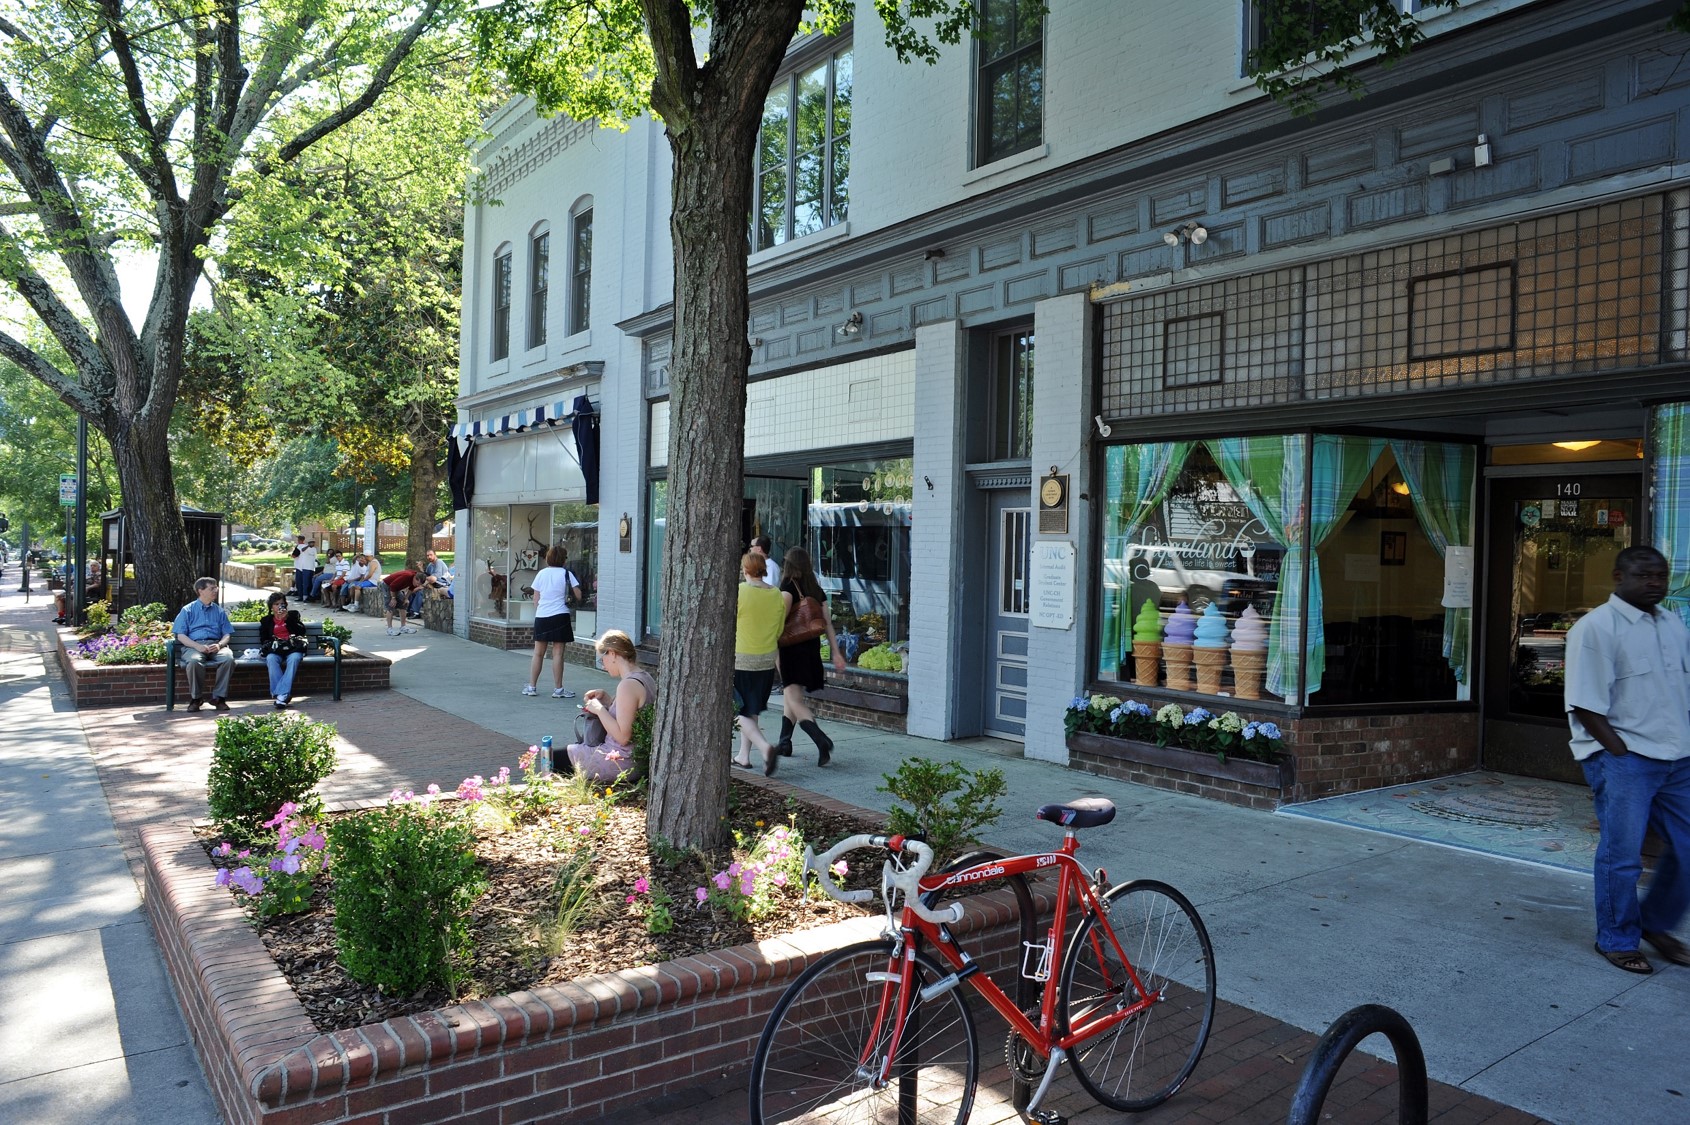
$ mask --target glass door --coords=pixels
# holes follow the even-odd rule
[[[1611,595],[1615,555],[1636,540],[1642,480],[1634,470],[1619,474],[1586,471],[1590,466],[1569,466],[1566,473],[1491,480],[1487,576],[1484,765],[1506,772],[1573,781],[1582,779],[1570,756],[1563,699],[1566,634],[1573,623]]]

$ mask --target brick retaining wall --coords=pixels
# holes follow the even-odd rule
[[[56,633],[56,649],[60,667],[77,708],[134,707],[164,703],[167,668],[162,664],[102,665],[69,656],[65,640],[75,635],[59,629]],[[342,656],[341,677],[342,693],[390,689],[391,662],[383,656],[347,649]],[[237,665],[231,674],[230,699],[267,699],[270,690],[266,665]],[[294,681],[295,695],[331,694],[333,686],[333,667],[325,664],[301,664]],[[189,700],[186,669],[178,666],[173,669],[177,678],[176,697],[180,704]]]
[[[540,1120],[585,1120],[745,1073],[768,1013],[790,980],[824,952],[879,934],[884,919],[868,917],[653,966],[608,973],[329,1034],[318,1034],[231,895],[213,884],[213,869],[199,843],[185,827],[156,825],[142,828],[145,902],[215,1100],[229,1125],[316,1125],[328,1122],[386,1125],[443,1120],[509,1125]],[[1016,958],[1019,936],[1015,906],[1007,891],[971,899],[969,916],[954,929],[984,935],[976,941],[994,968]],[[982,1052],[990,1053],[993,1034],[983,1027]]]

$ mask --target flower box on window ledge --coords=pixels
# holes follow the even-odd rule
[[[1172,703],[1153,714],[1144,704],[1101,696],[1076,698],[1069,710],[1067,741],[1073,764],[1098,773],[1174,791],[1190,793],[1248,807],[1272,809],[1290,799],[1295,781],[1294,759],[1285,749],[1276,725],[1246,720],[1229,711],[1217,717],[1200,708],[1179,715],[1181,723],[1170,722],[1179,706]],[[1180,740],[1216,748],[1205,749],[1179,745]],[[1101,733],[1098,728],[1120,733]]]

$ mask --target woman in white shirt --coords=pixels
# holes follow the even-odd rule
[[[555,698],[573,698],[576,693],[564,687],[564,646],[574,640],[570,600],[581,595],[578,580],[567,568],[568,552],[562,545],[554,544],[547,551],[545,568],[539,571],[529,589],[536,601],[534,628],[534,651],[531,661],[529,682],[521,689],[524,696],[535,696],[547,649],[551,646],[555,688],[551,695]]]

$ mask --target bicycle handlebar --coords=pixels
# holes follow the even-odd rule
[[[830,868],[843,854],[860,848],[890,847],[895,839],[898,845],[891,850],[913,852],[916,860],[909,868],[895,868],[889,858],[883,869],[883,887],[890,886],[902,892],[907,906],[920,917],[935,924],[956,924],[963,915],[963,903],[955,902],[940,910],[929,909],[922,902],[918,884],[932,864],[934,856],[931,847],[922,841],[892,836],[862,834],[844,838],[820,856],[815,855],[811,847],[805,846],[804,870],[815,874],[824,892],[837,901],[859,903],[872,900],[876,892],[868,889],[848,891],[840,889],[832,880]]]

